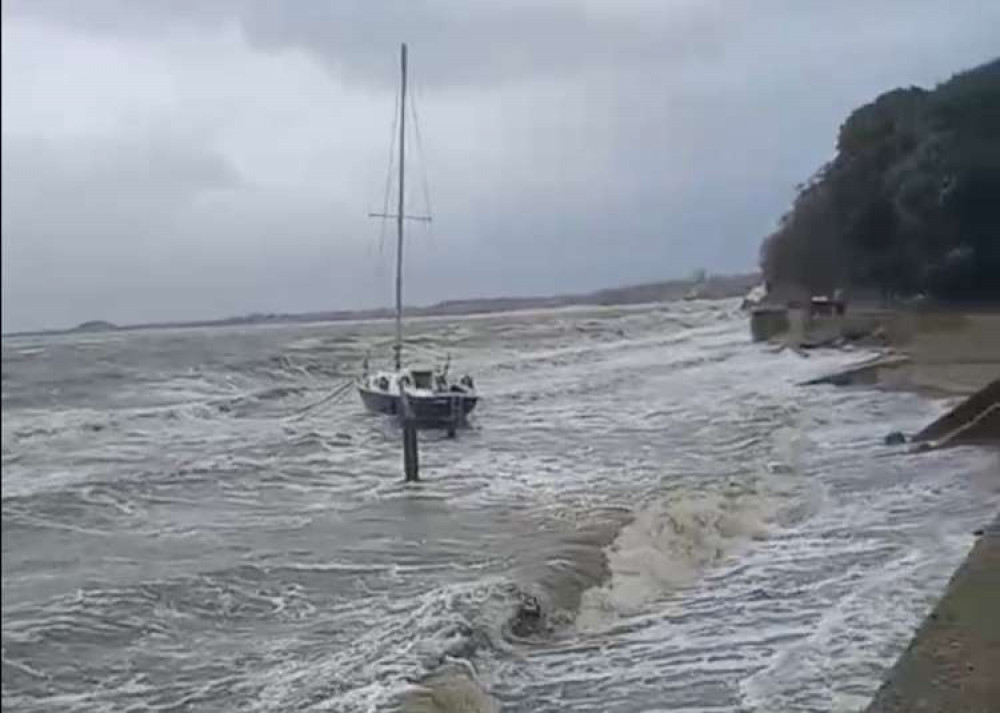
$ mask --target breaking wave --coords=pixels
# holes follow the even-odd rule
[[[3,494],[4,590],[3,704],[28,711],[121,709],[411,711],[710,709],[723,710],[828,709],[870,693],[913,622],[877,604],[902,600],[917,614],[964,549],[968,525],[997,502],[988,480],[964,477],[977,456],[959,451],[911,460],[887,454],[872,426],[907,429],[935,411],[914,396],[796,388],[795,384],[851,359],[839,354],[765,354],[753,347],[731,303],[686,303],[664,306],[580,309],[412,323],[412,345],[454,351],[454,363],[473,372],[485,396],[472,428],[455,440],[422,435],[422,484],[400,485],[399,429],[362,411],[350,389],[331,397],[392,326],[379,323],[114,335],[114,339],[4,344]],[[847,684],[838,688],[822,674],[830,669]]]

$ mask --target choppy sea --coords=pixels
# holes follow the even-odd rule
[[[410,322],[410,354],[431,360],[450,352],[453,370],[472,373],[483,396],[469,427],[455,438],[421,435],[422,483],[402,484],[400,434],[393,422],[365,413],[354,391],[326,400],[390,334],[391,325],[379,322],[129,332],[5,338],[2,347],[2,704],[5,711],[860,711],[973,542],[972,531],[994,516],[1000,501],[997,455],[969,448],[916,455],[882,442],[887,432],[915,430],[947,406],[912,394],[797,385],[866,355],[862,352],[815,352],[807,358],[750,343],[746,321],[733,302],[691,302],[628,308],[583,308]],[[525,627],[525,605],[539,610]]]

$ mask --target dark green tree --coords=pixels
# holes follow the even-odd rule
[[[827,292],[836,287],[862,286],[891,295],[926,293],[947,300],[1000,300],[1000,59],[956,76],[931,91],[915,88],[892,90],[853,112],[842,125],[837,140],[837,156],[802,187],[790,212],[782,218],[776,231],[765,239],[761,254],[762,270],[769,283],[798,285],[814,292]]]

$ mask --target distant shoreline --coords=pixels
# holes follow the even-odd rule
[[[687,298],[717,299],[742,296],[761,281],[759,273],[744,273],[731,275],[709,275],[702,280],[679,279],[597,290],[592,292],[542,297],[508,297],[449,300],[426,306],[406,307],[404,313],[408,317],[459,316],[573,306],[613,306],[677,300]],[[394,312],[387,308],[321,311],[297,313],[259,313],[220,319],[161,322],[118,325],[102,320],[89,320],[77,326],[65,329],[25,330],[1,334],[5,338],[167,329],[356,321],[390,318]]]

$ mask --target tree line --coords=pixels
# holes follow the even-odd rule
[[[763,241],[760,266],[769,285],[799,286],[815,293],[829,293],[839,288],[864,288],[880,292],[885,298],[924,295],[947,301],[1000,301],[1000,63],[999,59],[955,76],[931,90],[914,87],[890,91],[854,111],[839,129],[836,156],[801,186],[791,209],[780,219],[777,229]]]

